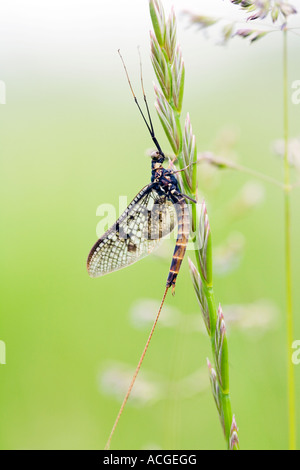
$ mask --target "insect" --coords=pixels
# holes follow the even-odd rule
[[[156,138],[143,85],[142,70],[141,66],[141,81],[145,105],[147,110],[148,122],[140,106],[133,90],[125,64],[119,50],[118,51],[124,67],[127,78],[133,97],[155,145],[156,149],[151,155],[151,182],[140,191],[115,223],[95,244],[88,255],[87,268],[90,277],[98,277],[115,271],[128,266],[148,255],[157,247],[160,241],[174,229],[177,220],[178,233],[174,252],[166,283],[165,292],[157,315],[143,352],[113,427],[105,448],[109,448],[111,439],[133,387],[159,318],[168,291],[171,286],[173,295],[177,278],[187,246],[190,231],[189,212],[186,199],[196,203],[192,198],[180,192],[176,174],[184,169],[176,171],[170,168],[166,169],[162,166],[166,158]]]
[[[178,225],[178,234],[175,248],[166,284],[167,289],[172,286],[173,292],[179,271],[186,249],[189,233],[189,214],[185,200],[185,196],[179,192],[178,184],[173,171],[163,168],[165,157],[162,152],[159,150],[152,153],[152,170],[151,183],[142,189],[133,200],[125,211],[116,222],[96,243],[89,254],[87,264],[88,272],[91,277],[98,277],[130,265],[149,254],[156,248],[160,240],[174,229],[176,217]]]
[[[161,239],[173,231],[177,219],[178,232],[176,244],[166,284],[168,290],[171,286],[174,294],[176,281],[187,246],[190,228],[189,221],[189,214],[186,199],[196,202],[188,196],[180,192],[176,176],[177,171],[163,168],[166,158],[156,138],[144,90],[143,91],[149,122],[148,123],[140,107],[131,85],[124,62],[123,63],[133,96],[157,149],[151,155],[152,162],[151,167],[151,182],[140,191],[117,221],[95,244],[88,255],[87,268],[90,277],[98,277],[115,271],[128,266],[148,255],[157,247]]]

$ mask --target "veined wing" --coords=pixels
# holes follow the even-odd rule
[[[117,221],[96,243],[88,256],[87,265],[88,272],[91,277],[98,277],[128,266],[148,255],[159,245],[161,239],[173,231],[176,221],[176,211],[172,202],[165,196],[160,196],[155,189],[153,184],[149,184],[140,191]]]

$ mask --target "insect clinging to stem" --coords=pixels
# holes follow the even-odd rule
[[[137,99],[130,81],[126,66],[119,49],[119,53],[134,100],[144,121],[156,148],[151,154],[151,182],[140,191],[115,223],[95,244],[88,255],[87,268],[90,277],[98,277],[115,271],[128,266],[148,255],[155,249],[161,240],[173,230],[177,219],[177,239],[166,283],[165,290],[159,311],[157,315],[145,347],[107,443],[106,448],[109,448],[111,439],[129,396],[139,371],[157,323],[169,288],[174,292],[178,274],[186,251],[190,229],[189,212],[186,200],[197,202],[180,191],[175,174],[183,170],[174,171],[170,168],[166,169],[162,166],[166,158],[156,138],[144,88],[142,72],[142,64],[140,59],[142,93],[146,109],[146,117],[143,112]]]

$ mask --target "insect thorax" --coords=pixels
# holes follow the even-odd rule
[[[157,184],[157,189],[160,194],[171,198],[178,195],[179,189],[177,180],[173,173],[169,170],[165,169],[162,166],[152,170],[152,175],[151,182]]]

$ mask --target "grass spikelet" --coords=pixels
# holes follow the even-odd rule
[[[160,59],[162,55],[166,61],[161,68],[161,72],[157,73],[158,66],[154,67],[162,93],[155,85],[156,108],[164,130],[177,159],[180,170],[178,177],[182,176],[182,190],[190,197],[197,200],[197,154],[196,139],[193,131],[189,114],[187,114],[183,130],[181,123],[181,112],[183,96],[185,73],[184,64],[180,47],[176,42],[176,23],[173,9],[167,23],[163,24],[156,19],[165,17],[162,4],[159,0],[150,0],[150,11],[153,22],[154,34],[151,35],[151,51],[157,60],[155,64],[160,64]],[[197,266],[189,259],[189,267],[196,296],[200,306],[205,326],[211,341],[214,368],[208,360],[210,378],[213,394],[224,433],[228,449],[237,449],[237,435],[232,433],[237,431],[237,427],[231,432],[233,418],[229,393],[229,380],[228,349],[224,316],[220,307],[217,312],[212,283],[212,249],[211,234],[205,202],[202,204],[199,217],[196,204],[191,203],[191,215],[195,257]],[[171,96],[163,91],[169,89],[169,79],[171,79]],[[165,73],[166,65],[171,72],[170,76]]]

